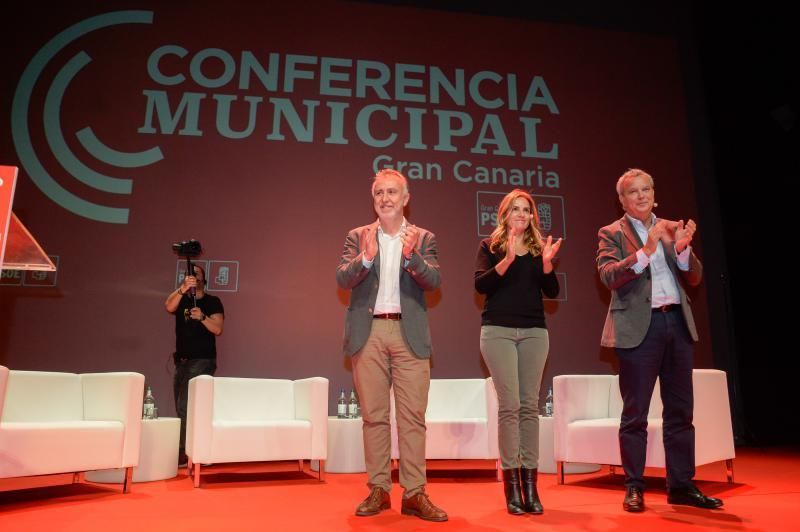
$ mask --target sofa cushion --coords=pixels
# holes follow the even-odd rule
[[[67,422],[0,422],[0,478],[84,471],[114,467],[123,467],[122,454],[124,431],[124,423],[116,421],[85,421]]]

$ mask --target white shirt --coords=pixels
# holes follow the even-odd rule
[[[405,217],[400,229],[396,235],[387,235],[379,225],[377,233],[381,259],[379,276],[380,280],[376,302],[373,310],[373,314],[396,313],[401,313],[400,296],[400,270],[402,259],[402,241],[400,237],[404,232],[406,227]],[[366,268],[371,268],[374,261],[368,261],[362,257],[362,263]]]
[[[655,253],[648,257],[642,249],[637,250],[637,261],[632,268],[636,274],[641,274],[649,264],[651,271],[652,290],[651,301],[651,306],[655,308],[671,304],[680,304],[680,295],[676,279],[669,268],[662,243],[660,240]],[[626,216],[639,236],[642,242],[647,242],[648,231],[643,222],[626,214]],[[680,270],[685,271],[689,269],[690,246],[687,246],[677,257],[677,264]],[[656,216],[651,213],[651,223],[655,223]]]

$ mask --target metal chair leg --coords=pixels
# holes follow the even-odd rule
[[[133,467],[126,467],[123,482],[123,494],[129,493],[132,483]]]
[[[318,478],[320,482],[324,482],[325,480],[325,460],[319,460],[318,474]]]
[[[734,481],[734,460],[732,459],[725,459],[726,467],[727,479],[728,483],[733,483]]]

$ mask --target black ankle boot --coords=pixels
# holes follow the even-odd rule
[[[503,470],[504,491],[507,506],[507,510],[510,514],[517,515],[522,515],[526,512],[523,507],[522,495],[521,494],[519,473],[517,469],[511,469],[507,470]]]
[[[543,514],[543,508],[537,490],[537,481],[538,473],[537,469],[531,469],[521,468],[521,479],[524,502],[524,506],[523,507],[525,512],[535,514]]]

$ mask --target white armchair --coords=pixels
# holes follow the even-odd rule
[[[75,482],[84,471],[115,468],[126,468],[122,492],[128,493],[133,467],[138,465],[139,455],[144,375],[129,372],[85,374],[27,371],[12,371],[0,365],[0,478],[21,477],[75,472]]]
[[[204,375],[193,378],[189,384],[186,448],[195,488],[200,486],[200,464],[259,461],[298,460],[302,469],[303,459],[320,460],[319,479],[324,479],[324,463],[327,451],[328,379],[319,377],[297,380],[213,377]]]
[[[554,378],[554,453],[558,468],[559,483],[564,484],[563,463],[576,462],[607,464],[613,467],[621,464],[618,434],[622,405],[617,375],[562,375]],[[695,429],[695,454],[696,466],[726,460],[728,482],[733,482],[733,460],[735,456],[726,375],[722,370],[695,369],[693,373],[694,404],[693,421]],[[662,410],[659,383],[657,382],[651,401],[648,417],[646,466],[665,468],[665,457],[663,443]]]
[[[496,392],[491,378],[484,379],[431,379],[430,384],[426,417],[426,459],[489,459],[497,461],[496,466],[500,475],[498,440],[498,406]],[[398,435],[395,414],[394,394],[392,392],[390,401],[391,413],[390,417],[391,425],[392,459],[399,459]]]

